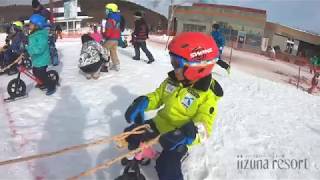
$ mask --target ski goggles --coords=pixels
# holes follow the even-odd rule
[[[204,66],[211,65],[209,64],[214,64],[216,61],[216,59],[204,61],[194,62],[190,62],[188,61],[184,58],[180,56],[170,53],[171,64],[175,70],[176,69],[187,67]]]

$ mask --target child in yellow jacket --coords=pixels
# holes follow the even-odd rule
[[[155,92],[137,98],[128,108],[125,115],[127,122],[135,123],[124,130],[129,131],[138,126],[146,123],[150,125],[152,130],[140,135],[132,135],[127,138],[129,150],[135,149],[139,146],[140,142],[146,141],[160,135],[160,144],[164,148],[156,162],[156,169],[160,180],[183,180],[183,176],[181,170],[181,160],[188,150],[189,145],[202,142],[211,135],[213,125],[217,111],[217,102],[223,95],[223,90],[217,81],[213,79],[211,73],[219,54],[218,48],[213,38],[205,34],[197,32],[186,32],[178,35],[169,43],[169,52],[171,59],[171,63],[174,70],[168,73],[168,77]],[[144,112],[150,110],[155,110],[161,108],[154,119],[147,121],[144,120]]]

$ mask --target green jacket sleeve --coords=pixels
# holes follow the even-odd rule
[[[166,79],[166,80],[162,82],[160,86],[153,92],[146,95],[148,97],[149,103],[147,108],[146,111],[158,109],[163,103],[163,99],[161,98],[163,98],[166,85],[167,85],[168,79]]]
[[[46,49],[48,46],[47,47],[48,41],[46,38],[37,37],[36,36],[34,40],[32,40],[32,45],[27,46],[26,48],[28,52],[31,56],[34,55],[42,54]]]

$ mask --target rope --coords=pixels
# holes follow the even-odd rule
[[[122,160],[123,158],[127,157],[131,157],[135,155],[135,154],[140,152],[145,148],[149,147],[158,143],[160,136],[160,135],[155,138],[147,142],[146,142],[144,147],[140,147],[134,150],[130,151],[126,154],[124,154],[113,159],[108,161],[105,161],[104,163],[97,165],[97,166],[86,171],[81,173],[78,175],[69,178],[66,180],[77,180],[82,177],[91,175],[95,173],[100,170],[108,168],[115,163]]]
[[[0,68],[0,72],[3,72],[11,68],[14,64],[18,63],[23,59],[24,55],[22,53],[16,60],[7,66],[1,69]]]
[[[146,128],[150,128],[150,126],[148,125],[142,125],[135,128],[131,131],[122,133],[118,135],[111,137],[105,137],[99,140],[94,141],[86,144],[82,144],[68,147],[60,150],[46,153],[29,156],[25,157],[8,160],[0,162],[0,166],[16,163],[32,160],[37,159],[54,156],[74,151],[93,146],[103,144],[109,143],[113,141],[115,141],[117,143],[125,140],[128,136],[136,134],[140,134],[144,133]]]

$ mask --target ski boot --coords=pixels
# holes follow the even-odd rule
[[[129,160],[126,158],[125,158],[121,160],[121,162],[124,166],[125,164],[125,168],[122,175],[116,178],[115,180],[144,180],[146,179],[144,175],[140,172],[139,160],[136,160],[134,157],[133,160]]]

